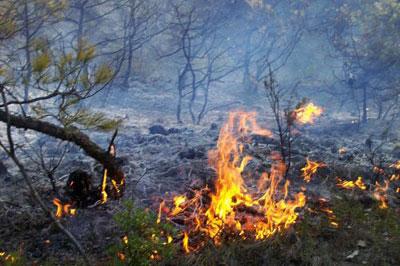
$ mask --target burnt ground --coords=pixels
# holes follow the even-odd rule
[[[215,171],[208,166],[207,152],[215,146],[225,112],[210,117],[203,126],[177,125],[164,120],[152,121],[140,126],[131,126],[126,123],[119,133],[116,144],[117,152],[126,174],[126,190],[121,200],[109,200],[106,204],[90,208],[79,208],[77,216],[62,218],[62,223],[80,240],[94,265],[110,265],[110,255],[107,251],[110,245],[119,241],[123,233],[113,220],[113,216],[123,208],[123,201],[132,199],[139,206],[156,210],[161,197],[167,193],[182,193],[192,186],[200,186],[211,183],[215,176]],[[359,126],[348,119],[335,119],[331,117],[324,117],[316,125],[297,128],[298,132],[293,149],[293,165],[290,177],[294,190],[299,190],[302,183],[300,169],[304,166],[306,158],[326,163],[327,167],[321,169],[307,186],[307,195],[311,206],[321,197],[333,202],[340,202],[344,198],[350,202],[349,213],[361,203],[361,213],[371,211],[372,205],[373,199],[366,200],[364,194],[340,191],[335,187],[336,177],[353,179],[362,175],[368,185],[383,178],[372,171],[370,145],[376,150],[374,158],[385,170],[393,162],[400,159],[400,146],[398,130],[384,132],[376,129],[388,126],[378,121],[371,121],[368,126]],[[2,160],[7,170],[2,172],[0,191],[0,250],[18,252],[28,259],[24,262],[29,265],[56,264],[73,265],[82,263],[75,249],[44,214],[32,199],[18,173],[9,160]],[[367,240],[356,238],[363,234],[352,235],[348,231],[342,241],[351,241],[354,248],[344,245],[345,249],[336,248],[338,253],[332,252],[333,256],[310,254],[311,261],[288,254],[288,264],[308,264],[321,265],[330,260],[334,264],[370,264],[374,256],[374,246]],[[101,167],[87,157],[78,149],[68,146],[68,151],[62,164],[56,173],[57,183],[61,194],[69,173],[77,169],[86,170],[94,176],[95,182],[100,183]],[[254,136],[246,147],[246,152],[254,157],[245,170],[246,176],[268,167],[268,155],[278,148],[276,140]],[[52,192],[50,185],[38,166],[30,160],[35,155],[27,153],[21,156],[34,180],[34,184],[50,208],[54,208],[51,202],[56,195]],[[41,145],[47,160],[62,154],[60,143],[48,138],[31,136],[28,132],[19,132],[26,135],[29,145],[36,149]],[[400,193],[393,192],[400,183],[392,183],[388,198],[391,212],[396,215],[400,214]],[[103,146],[107,146],[109,134],[90,132],[92,138]],[[187,261],[201,265],[214,265],[213,262],[197,260],[203,256],[199,254],[197,259],[188,256]],[[398,243],[400,239],[398,219],[394,234],[385,236]],[[328,241],[316,236],[326,247],[321,247],[321,252],[335,248],[336,242],[331,247]],[[260,264],[270,262],[278,265],[283,261],[274,261],[274,256],[268,253],[267,258],[255,253],[265,259]],[[315,224],[315,218],[302,213],[302,219],[312,219],[306,223]],[[215,251],[216,256],[227,256],[222,248]],[[398,258],[385,261],[390,265],[398,265]],[[232,262],[223,261],[224,265],[236,265]],[[301,228],[297,228],[300,233],[305,231]],[[365,233],[369,233],[367,225]],[[332,233],[330,228],[328,234]]]

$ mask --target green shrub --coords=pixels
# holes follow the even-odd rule
[[[159,263],[168,261],[175,255],[175,248],[172,241],[176,233],[172,225],[164,223],[157,223],[157,218],[155,214],[147,209],[136,208],[132,202],[125,202],[125,209],[121,212],[115,215],[114,219],[122,231],[124,231],[125,235],[120,242],[111,248],[114,259],[114,265],[130,265],[141,266],[159,264]]]

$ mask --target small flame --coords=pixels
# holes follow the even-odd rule
[[[167,243],[169,244],[173,242],[173,237],[171,236],[167,236]]]
[[[294,120],[301,124],[313,124],[315,119],[320,116],[323,112],[323,108],[319,107],[312,103],[308,103],[308,104],[297,109],[293,111],[294,116]]]
[[[189,244],[189,238],[187,233],[185,232],[184,231],[183,243],[182,241],[183,245],[183,250],[184,248],[185,253],[190,253]]]
[[[389,187],[389,181],[386,180],[384,186],[381,186],[377,181],[375,184],[375,189],[373,194],[376,200],[378,200],[380,204],[379,203],[379,208],[382,209],[388,209],[387,196],[386,194]]]
[[[165,201],[162,201],[159,206],[158,214],[157,219],[157,224],[159,224],[161,222],[162,210],[163,209],[165,205]]]
[[[128,236],[124,236],[122,239],[122,240],[125,245],[129,245],[127,244],[129,243]]]
[[[394,168],[400,170],[400,160],[396,162],[389,166],[392,168]]]
[[[14,263],[16,260],[16,258],[10,254],[5,253],[7,252],[2,251],[1,253],[0,251],[0,263],[2,258],[3,260],[3,261],[7,262],[11,262],[11,265],[14,265]]]
[[[62,217],[63,211],[63,209],[61,201],[57,198],[53,199],[53,204],[56,205],[57,209],[55,215],[58,218]]]
[[[332,209],[331,209],[327,207],[325,208],[321,208],[321,211],[325,213],[326,213],[327,216],[330,224],[332,227],[337,228],[339,227],[339,222],[338,224],[337,218]]]
[[[306,166],[301,169],[301,170],[303,173],[304,182],[309,183],[311,180],[312,175],[316,173],[318,169],[318,168],[326,166],[324,163],[320,163],[312,161],[311,161],[308,159],[306,159],[307,162]]]
[[[71,208],[71,204],[63,204],[58,198],[54,198],[53,201],[53,203],[57,208],[55,215],[57,218],[61,218],[63,215],[67,215],[74,216],[76,215],[77,210],[73,208]]]
[[[126,256],[125,255],[125,254],[121,252],[117,252],[117,256],[121,261],[125,261]]]
[[[171,216],[174,216],[178,214],[182,211],[185,210],[180,206],[187,200],[186,197],[187,196],[182,195],[174,197],[174,206],[175,206],[171,213]]]
[[[104,169],[103,180],[102,178],[101,195],[101,203],[103,204],[107,202],[107,200],[108,196],[106,191],[107,183],[107,171],[108,173],[107,169]]]
[[[339,178],[338,179],[339,183],[336,185],[341,188],[348,189],[358,188],[362,190],[366,190],[367,188],[362,179],[362,177],[358,177],[356,181],[351,181],[343,180]]]

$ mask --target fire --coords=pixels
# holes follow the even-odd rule
[[[315,119],[318,117],[323,113],[323,108],[319,107],[312,103],[308,103],[308,104],[297,109],[293,111],[294,119],[296,121],[301,124],[313,124]]]
[[[338,224],[337,218],[332,209],[331,209],[327,207],[326,208],[322,208],[321,211],[325,213],[326,213],[327,216],[330,224],[332,227],[337,228],[339,227],[339,222]]]
[[[338,187],[346,189],[352,189],[357,187],[358,188],[362,190],[366,190],[367,188],[362,179],[362,177],[358,177],[356,181],[349,181],[343,180],[339,178],[338,179],[339,183],[337,185]]]
[[[212,238],[216,244],[220,243],[221,233],[226,232],[246,238],[264,239],[286,229],[295,222],[298,216],[296,209],[304,206],[306,199],[302,191],[289,197],[289,180],[284,180],[285,166],[278,153],[273,153],[271,157],[274,161],[270,173],[263,173],[258,183],[258,190],[248,186],[241,175],[248,162],[253,158],[244,154],[245,150],[244,141],[248,140],[251,133],[270,137],[273,133],[258,126],[255,119],[256,113],[232,112],[229,116],[228,121],[221,129],[216,149],[209,152],[209,164],[215,168],[217,175],[215,182],[215,188],[212,192],[207,188],[195,192],[193,198],[189,199],[183,195],[174,197],[172,210],[167,215],[170,220],[183,211],[192,213],[189,217],[185,216],[185,223],[192,231],[200,231]],[[189,238],[186,231],[183,238],[183,245],[185,252],[189,252],[188,242]],[[203,200],[205,196],[211,199],[209,205],[205,206]],[[159,223],[164,203],[159,206]]]
[[[163,209],[165,205],[165,201],[162,201],[159,206],[158,214],[157,219],[157,224],[159,224],[161,222],[162,210]]]
[[[189,238],[187,233],[185,232],[184,231],[183,244],[183,248],[185,252],[186,253],[190,253],[189,244]]]
[[[389,166],[392,168],[394,168],[400,170],[400,160],[396,162]]]
[[[171,236],[167,236],[167,244],[168,244],[172,243],[173,239],[173,237]]]
[[[183,209],[181,206],[186,200],[186,196],[182,195],[174,197],[174,204],[175,206],[173,210],[172,211],[171,216],[174,216],[180,213]]]
[[[325,165],[324,163],[320,163],[312,161],[311,161],[308,159],[306,159],[307,163],[306,166],[301,169],[301,170],[303,173],[303,177],[305,182],[307,183],[311,181],[311,178],[313,174],[315,174],[320,167],[324,167]]]
[[[125,261],[126,256],[125,255],[125,254],[121,252],[117,252],[117,256],[121,261]]]
[[[53,200],[53,204],[56,205],[57,209],[55,215],[57,218],[61,218],[63,215],[67,215],[74,216],[76,215],[76,209],[72,208],[70,208],[71,206],[71,204],[63,204],[58,198],[54,198]]]
[[[128,236],[124,236],[122,239],[122,240],[125,245],[129,245],[127,244],[129,243]]]
[[[12,263],[9,265],[14,265],[15,261],[16,263],[16,258],[12,255],[11,254],[7,254],[7,253],[3,251],[1,252],[0,253],[0,263],[3,259],[4,262]]]
[[[386,180],[384,186],[381,186],[377,181],[375,184],[375,189],[373,194],[376,200],[378,200],[380,204],[379,207],[381,209],[386,209],[388,208],[387,197],[386,193],[389,187],[389,181]]]
[[[107,183],[107,171],[108,173],[107,169],[104,169],[103,174],[102,184],[101,189],[101,203],[103,204],[107,202],[108,195],[106,191]]]
[[[108,198],[107,189],[107,187],[108,169],[104,168],[103,173],[101,188],[100,202],[102,204],[106,203]],[[122,194],[121,187],[122,189],[125,183],[125,180],[123,179],[118,182],[112,178],[110,178],[111,183],[114,190],[119,197]],[[113,157],[117,156],[116,155],[116,148],[114,144],[111,144],[109,148],[109,154]]]

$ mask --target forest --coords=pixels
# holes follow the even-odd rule
[[[131,265],[135,266],[166,265],[214,266],[221,265],[400,265],[400,0],[0,0],[0,265]]]

